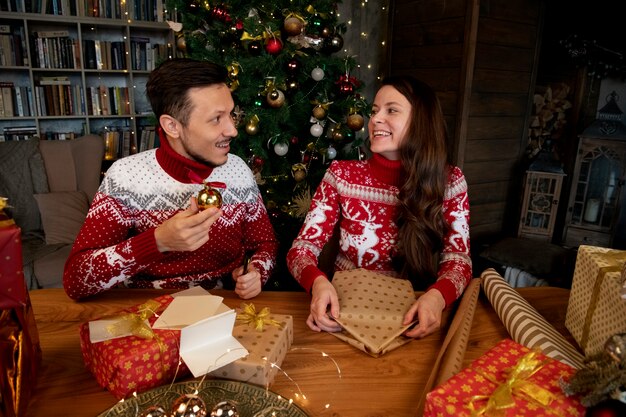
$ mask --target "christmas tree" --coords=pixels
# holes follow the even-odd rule
[[[228,69],[229,83],[236,105],[234,114],[239,132],[237,139],[231,143],[231,150],[247,162],[255,174],[267,208],[281,244],[289,247],[300,227],[310,205],[310,199],[332,159],[352,159],[363,158],[364,115],[369,111],[368,104],[360,94],[364,84],[351,74],[357,64],[354,58],[342,53],[346,25],[337,19],[337,1],[274,0],[270,1],[231,1],[221,2],[168,0],[167,6],[173,19],[178,55],[220,63]]]

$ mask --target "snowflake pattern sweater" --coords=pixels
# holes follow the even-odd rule
[[[374,153],[371,159],[364,161],[335,161],[331,164],[315,194],[303,226],[287,255],[287,264],[291,273],[308,292],[311,288],[314,278],[323,274],[317,266],[318,258],[324,246],[332,236],[335,225],[339,221],[339,252],[335,262],[335,270],[345,270],[363,268],[394,276],[398,275],[392,265],[392,256],[398,232],[395,222],[401,178],[401,162],[388,160]],[[451,227],[444,239],[444,247],[439,259],[437,281],[430,287],[440,290],[448,306],[461,295],[471,278],[471,261],[469,249],[469,207],[466,181],[459,167],[453,167],[450,172],[443,203],[444,218]]]
[[[260,273],[264,284],[274,268],[278,245],[252,172],[242,159],[229,154],[227,163],[214,169],[185,158],[173,151],[166,140],[162,140],[159,149],[144,152],[116,161],[107,172],[91,206],[84,224],[76,240],[65,266],[64,287],[69,297],[77,299],[98,293],[118,285],[143,288],[186,288],[197,285],[212,287],[218,279],[226,277],[242,263],[245,250],[254,251],[251,262]],[[220,190],[223,198],[222,215],[210,228],[210,241],[193,252],[158,252],[154,234],[155,228],[163,222],[188,206],[190,197],[198,194],[203,186],[190,180],[191,170],[197,178],[226,183],[226,190]]]

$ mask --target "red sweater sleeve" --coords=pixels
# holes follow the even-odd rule
[[[450,228],[444,239],[444,247],[440,257],[437,281],[430,287],[439,290],[443,296],[447,307],[460,297],[472,277],[472,264],[470,255],[469,226],[470,215],[466,181],[460,169],[456,167],[452,169],[443,204],[444,217]]]

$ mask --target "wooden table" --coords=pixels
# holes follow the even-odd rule
[[[417,404],[445,335],[445,329],[422,340],[415,340],[379,358],[372,358],[329,334],[312,332],[304,323],[309,311],[309,296],[302,292],[268,292],[252,300],[257,307],[269,307],[273,313],[288,314],[294,316],[294,342],[292,347],[311,348],[311,354],[287,355],[282,367],[299,385],[308,398],[307,412],[312,416],[348,416],[361,417],[390,416],[415,416]],[[83,302],[75,302],[69,299],[61,289],[32,290],[30,295],[38,326],[43,354],[43,363],[27,416],[48,417],[90,417],[98,415],[116,404],[117,400],[97,384],[94,378],[85,368],[80,350],[78,328],[81,323],[115,313],[124,308],[144,302],[148,299],[169,292],[164,290],[132,290],[114,289]],[[501,340],[509,336],[487,299],[481,294],[475,314],[469,341],[463,364],[467,365]],[[569,291],[558,288],[535,287],[518,289],[520,293],[561,332],[568,335],[563,323]],[[224,303],[233,308],[237,307],[242,303],[231,291],[213,290],[212,294],[224,297]],[[293,387],[285,377],[277,377],[270,390],[279,393]],[[324,351],[334,359],[342,371],[340,380],[330,360],[320,361],[318,352]],[[325,403],[331,404],[327,411],[322,407]]]

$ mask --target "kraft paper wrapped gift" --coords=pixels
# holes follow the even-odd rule
[[[578,251],[572,285],[566,315],[565,325],[584,352],[586,356],[593,355],[602,351],[607,340],[612,335],[626,332],[626,301],[621,296],[624,283],[622,271],[626,262],[626,251],[615,250],[606,248],[581,245]]]
[[[259,310],[252,304],[244,304],[238,312],[237,323],[233,329],[233,335],[248,351],[248,355],[209,373],[216,377],[245,382],[266,387],[272,383],[279,369],[271,364],[281,365],[293,341],[293,319],[291,315],[273,314],[266,307]]]
[[[330,333],[372,356],[377,357],[413,340],[402,335],[414,322],[404,326],[402,322],[405,314],[416,299],[411,283],[407,280],[388,276],[364,269],[353,270],[336,272],[333,278],[332,283],[337,292],[340,306],[340,317],[335,320],[342,326],[343,331]]]
[[[505,417],[513,416],[556,417],[567,416],[572,417],[585,415],[585,408],[580,402],[579,397],[568,397],[562,392],[561,383],[568,381],[575,372],[574,368],[548,357],[537,351],[531,350],[509,339],[504,339],[469,366],[427,394],[424,417],[500,416]]]
[[[24,416],[34,389],[41,360],[41,351],[38,332],[23,274],[22,265],[21,234],[20,228],[16,226],[12,220],[5,216],[0,205],[0,352],[0,415],[4,417],[16,417]],[[5,201],[0,198],[0,203]]]

